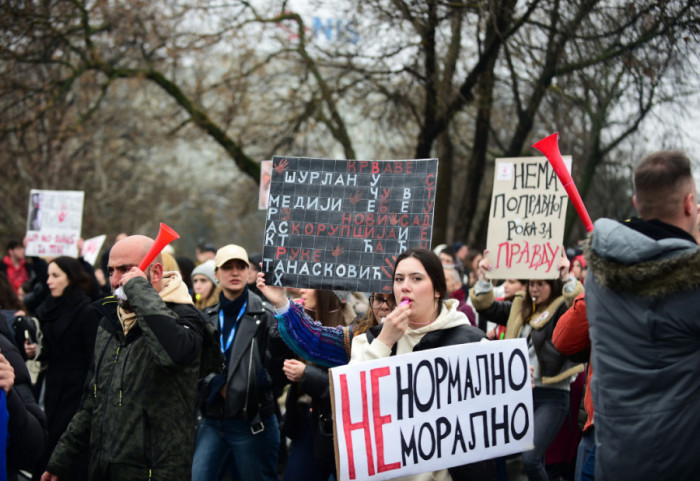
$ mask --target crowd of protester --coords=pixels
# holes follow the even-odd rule
[[[235,244],[199,246],[193,259],[168,247],[143,270],[136,267],[154,242],[148,236],[119,234],[95,269],[81,258],[60,257],[49,259],[25,257],[22,241],[9,239],[0,268],[0,404],[6,406],[5,479],[16,480],[319,480],[336,479],[328,368],[450,345],[524,338],[528,343],[532,380],[534,449],[519,454],[411,476],[403,479],[508,480],[516,466],[530,480],[694,479],[700,471],[692,452],[700,422],[700,398],[697,300],[699,205],[688,157],[672,150],[649,155],[634,169],[635,205],[640,217],[624,220],[599,219],[592,234],[561,256],[556,279],[491,279],[488,253],[461,243],[405,251],[395,260],[392,292],[368,293],[283,288],[268,286],[260,269],[261,256]]]

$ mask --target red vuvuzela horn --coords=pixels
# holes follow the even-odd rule
[[[546,156],[566,191],[579,216],[583,222],[587,231],[590,232],[593,230],[593,224],[585,206],[569,172],[568,171],[560,153],[558,145],[558,133],[557,132],[538,141],[532,146]]]
[[[160,223],[160,230],[154,243],[140,263],[138,267],[141,271],[145,271],[146,269],[155,258],[165,247],[167,245],[174,240],[180,238],[179,234],[170,227],[163,223]]]

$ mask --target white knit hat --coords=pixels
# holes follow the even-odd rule
[[[192,279],[196,274],[207,276],[205,277],[209,278],[216,286],[217,282],[215,275],[215,265],[214,260],[210,259],[194,268],[191,274]]]

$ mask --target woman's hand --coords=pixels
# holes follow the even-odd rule
[[[403,336],[408,325],[409,319],[411,312],[409,303],[398,306],[388,315],[382,319],[383,327],[377,339],[385,345],[390,348]]]
[[[258,272],[257,277],[256,285],[260,291],[273,305],[276,309],[282,308],[287,305],[287,299],[284,288],[280,287],[275,287],[266,285],[265,280],[265,276],[263,272]]]
[[[570,262],[562,245],[562,256],[559,262],[559,267],[560,278],[563,283],[569,282],[570,276],[569,270],[570,268]]]
[[[288,359],[284,361],[283,371],[286,376],[290,381],[295,382],[300,382],[306,367],[306,364],[300,361],[293,359]]]
[[[483,256],[481,260],[478,264],[477,272],[479,280],[488,281],[486,277],[486,273],[492,270],[492,267],[490,261],[487,257],[488,250],[484,250]]]

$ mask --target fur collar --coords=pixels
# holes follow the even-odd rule
[[[656,258],[628,265],[619,262],[610,258],[604,257],[592,249],[592,241],[594,233],[587,239],[584,246],[584,254],[596,282],[602,286],[620,292],[654,298],[664,297],[674,293],[694,290],[700,287],[700,250],[689,250],[676,256],[667,258]],[[636,247],[630,244],[630,250]]]

